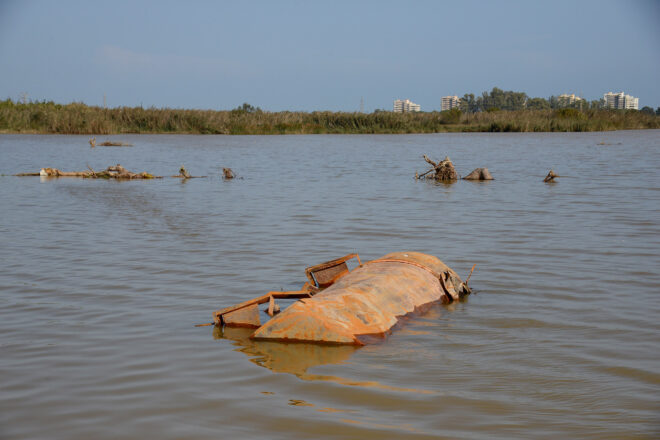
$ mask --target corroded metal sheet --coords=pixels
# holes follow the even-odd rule
[[[399,318],[415,311],[426,304],[438,301],[450,302],[460,297],[456,287],[463,285],[457,274],[436,257],[414,252],[398,252],[369,262],[344,275],[328,288],[312,297],[299,300],[255,331],[252,338],[288,341],[299,341],[362,345],[360,336],[383,335],[396,324]]]
[[[259,309],[257,304],[253,304],[248,306],[224,315],[223,318],[225,325],[239,327],[249,327],[256,328],[261,325],[259,314]]]

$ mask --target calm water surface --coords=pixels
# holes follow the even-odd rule
[[[459,134],[392,136],[112,136],[106,138],[134,143],[134,147],[89,147],[86,136],[0,136],[0,382],[0,439],[134,439],[247,438],[251,439],[382,438],[656,438],[660,437],[660,131],[632,131],[583,134]],[[366,261],[400,249],[433,253],[464,276],[475,262],[477,266],[470,283],[477,294],[454,306],[435,306],[427,314],[407,320],[386,341],[361,348],[250,342],[245,332],[192,327],[210,321],[211,311],[275,289],[297,290],[304,281],[304,268],[355,251]],[[121,182],[8,176],[49,166],[65,170],[101,169],[118,162],[130,170],[169,176],[182,166],[206,179]],[[449,155],[463,176],[476,167],[487,166],[497,180],[439,185],[413,180],[414,172],[427,170],[422,153],[438,159]],[[233,168],[244,179],[225,182],[219,177],[223,165]],[[550,167],[566,177],[551,185],[541,182]]]

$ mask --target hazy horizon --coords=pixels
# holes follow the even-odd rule
[[[660,107],[660,91],[657,86],[660,69],[660,3],[646,0],[632,1],[477,2],[357,2],[251,1],[238,3],[204,2],[132,2],[94,3],[78,1],[53,2],[0,0],[0,99],[52,100],[63,103],[76,101],[101,106],[106,95],[108,107],[129,106],[210,109],[223,110],[234,108],[245,102],[269,111],[302,110],[358,111],[363,98],[365,112],[380,108],[390,110],[394,99],[409,99],[421,105],[423,111],[439,110],[441,96],[488,92],[494,87],[522,92],[533,98],[573,92],[589,100],[599,99],[607,92],[624,92],[639,98],[639,106]]]

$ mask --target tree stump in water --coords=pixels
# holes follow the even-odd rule
[[[447,157],[443,160],[437,163],[433,161],[425,155],[422,155],[426,162],[433,166],[433,168],[420,176],[416,175],[417,178],[420,178],[432,172],[434,173],[426,178],[432,178],[437,181],[448,182],[452,182],[458,180],[458,175],[449,157]]]
[[[471,173],[464,177],[462,178],[465,180],[494,180],[494,179],[487,168],[478,168],[474,170]]]

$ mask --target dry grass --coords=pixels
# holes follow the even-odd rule
[[[130,133],[232,134],[348,134],[352,133],[381,134],[453,132],[543,132],[566,131],[602,131],[611,130],[660,128],[660,117],[636,111],[593,110],[584,111],[540,110],[502,111],[465,114],[458,112],[398,114],[390,112],[362,113],[328,112],[262,112],[165,109],[133,107],[107,109],[76,103],[64,105],[48,102],[20,104],[8,100],[0,102],[0,133],[38,133],[104,135]]]

